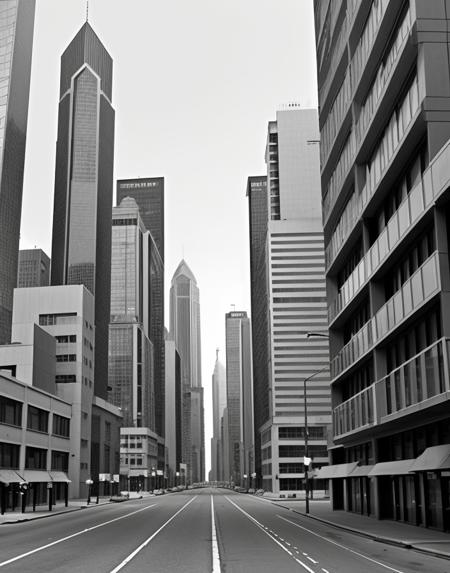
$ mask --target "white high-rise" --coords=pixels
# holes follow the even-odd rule
[[[213,416],[213,435],[211,439],[211,469],[210,480],[224,480],[223,455],[223,445],[221,437],[221,420],[227,405],[226,372],[225,368],[219,360],[219,351],[217,348],[216,355],[216,360],[214,370],[212,377],[212,394]]]
[[[309,454],[315,465],[327,464],[326,430],[331,421],[328,342],[325,338],[307,338],[306,334],[311,331],[324,332],[327,328],[327,309],[325,285],[324,251],[321,210],[319,151],[319,128],[316,110],[290,106],[276,113],[276,121],[269,122],[266,155],[269,195],[269,216],[267,253],[269,280],[270,376],[270,418],[259,430],[261,434],[261,451],[263,487],[274,492],[296,492],[303,489],[304,468],[303,463],[305,427],[303,381],[314,374],[307,387],[309,441]]]

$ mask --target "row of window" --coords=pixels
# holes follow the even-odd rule
[[[0,442],[0,468],[15,469],[19,469],[20,457],[20,445]],[[25,469],[47,470],[47,450],[45,449],[26,446],[25,457]],[[51,470],[68,472],[69,453],[55,450],[51,450]]]
[[[302,425],[301,427],[296,426],[294,427],[279,427],[279,439],[304,439],[305,433],[305,429]],[[308,434],[309,438],[316,439],[322,439],[326,437],[326,429],[323,425],[319,427],[311,426],[308,429]]]
[[[0,423],[20,427],[22,426],[22,403],[4,396],[0,396]],[[50,412],[28,404],[27,428],[34,431],[48,433],[49,413]],[[57,435],[63,437],[70,437],[70,419],[53,413],[53,435]]]

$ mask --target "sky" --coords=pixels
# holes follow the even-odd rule
[[[116,179],[163,176],[165,180],[165,325],[169,325],[169,292],[172,276],[181,259],[185,259],[195,276],[200,290],[202,345],[202,382],[205,389],[205,450],[207,472],[210,466],[210,439],[212,432],[211,379],[218,347],[220,360],[225,364],[225,313],[233,309],[250,311],[249,235],[246,185],[248,176],[266,174],[264,155],[268,122],[275,119],[277,109],[293,101],[304,107],[317,107],[313,12],[313,0],[111,0],[89,0],[89,22],[113,59],[113,89],[112,102],[116,114],[115,135],[114,197]],[[86,19],[86,0],[36,0],[36,9],[21,228],[21,248],[42,248],[50,257],[60,68],[60,56]]]

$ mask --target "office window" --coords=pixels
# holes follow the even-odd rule
[[[0,468],[4,468],[15,469],[19,468],[20,446],[21,445],[15,444],[4,443],[0,442]]]
[[[7,398],[4,396],[0,396],[0,423],[5,424],[21,427],[22,423],[22,403],[18,401],[11,399]]]
[[[38,448],[30,447],[26,447],[26,451],[25,466],[28,469],[41,469],[45,470],[47,462],[47,450]]]
[[[41,409],[34,406],[28,405],[28,411],[27,428],[34,431],[44,432],[48,432],[48,422],[49,412]]]
[[[64,437],[70,437],[70,419],[56,414],[53,414],[53,434]]]
[[[68,452],[52,451],[51,458],[51,469],[57,471],[61,471],[68,472],[68,462],[69,456]]]

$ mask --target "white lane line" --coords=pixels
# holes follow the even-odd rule
[[[155,504],[150,505],[120,517],[110,520],[89,528],[82,530],[78,532],[57,540],[48,544],[44,545],[22,554],[3,562],[0,562],[0,567],[2,567],[9,564],[50,547],[91,531],[104,526],[131,516],[155,506]]]
[[[216,531],[214,510],[214,506],[213,495],[211,495],[211,516],[212,538],[212,573],[220,573],[221,569],[220,568],[220,557],[218,547]]]
[[[307,555],[307,559],[311,561],[312,563],[316,564],[319,562],[317,561],[312,558],[308,556]]]
[[[180,513],[198,497],[197,495],[184,505],[170,518],[154,533],[148,538],[117,566],[109,573],[116,573],[122,569],[126,565],[145,547]]]
[[[267,535],[270,539],[278,545],[309,573],[315,573],[308,565],[304,563],[300,560],[296,558],[294,554],[289,550],[272,535],[265,530],[263,525],[239,506],[235,503],[227,496],[224,497],[240,511],[258,527],[259,527],[261,531]]]
[[[317,537],[341,548],[360,557],[383,567],[395,573],[405,573],[401,571],[384,564],[369,557],[334,541],[300,525],[296,523],[277,514],[277,517]]]
[[[322,568],[322,571],[325,573],[329,573],[326,569]]]

